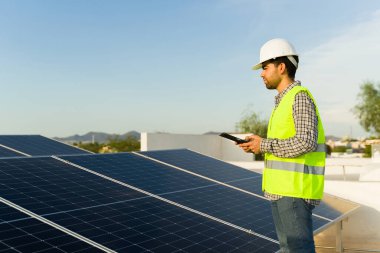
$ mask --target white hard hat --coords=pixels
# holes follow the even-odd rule
[[[255,70],[262,68],[262,63],[268,60],[273,59],[284,56],[288,56],[288,58],[293,64],[297,68],[298,66],[297,61],[291,56],[298,56],[298,55],[295,50],[295,49],[287,40],[279,38],[274,39],[270,40],[263,45],[260,50],[260,62],[254,66],[253,67],[252,69]]]

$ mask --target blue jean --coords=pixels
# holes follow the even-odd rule
[[[280,252],[285,253],[296,253],[300,252],[305,253],[315,253],[315,248],[313,236],[312,217],[312,210],[314,206],[309,204],[302,199],[290,197],[283,197],[276,201],[271,201],[272,213],[277,234],[280,244]]]

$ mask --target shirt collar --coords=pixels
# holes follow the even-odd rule
[[[280,102],[281,100],[287,92],[291,90],[292,88],[296,86],[300,86],[301,84],[301,82],[299,81],[294,81],[294,82],[290,84],[287,88],[282,91],[282,92],[275,96],[275,105],[277,106]]]

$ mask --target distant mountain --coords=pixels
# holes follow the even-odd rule
[[[54,137],[53,139],[66,143],[70,143],[71,144],[75,142],[77,143],[79,142],[86,143],[94,141],[99,143],[103,143],[107,142],[110,138],[115,138],[113,137],[119,136],[123,138],[129,136],[137,140],[140,140],[140,133],[136,131],[130,131],[126,133],[121,135],[104,133],[100,132],[89,132],[83,135],[75,135],[67,137]]]

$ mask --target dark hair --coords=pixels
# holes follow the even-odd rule
[[[281,63],[284,63],[286,67],[287,71],[289,77],[294,79],[295,77],[296,71],[297,69],[293,64],[287,57],[288,56],[282,56],[284,57],[280,57],[270,60],[271,63],[275,64],[275,66],[277,66]],[[297,63],[299,63],[299,59],[298,56],[293,56]]]

